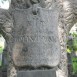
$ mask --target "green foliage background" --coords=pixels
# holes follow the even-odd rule
[[[68,39],[67,44],[67,52],[71,54],[72,53],[77,52],[77,33],[70,34],[73,36],[73,39],[71,40]],[[72,64],[73,70],[73,74],[77,74],[77,57],[72,57]]]
[[[74,39],[70,40],[68,38],[67,43],[67,52],[70,53],[73,51],[77,51],[77,33],[70,34],[74,37],[72,38]]]
[[[75,58],[72,58],[73,66],[73,74],[77,74],[77,58],[73,57]]]

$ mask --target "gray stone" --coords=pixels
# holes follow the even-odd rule
[[[56,77],[56,73],[55,70],[33,70],[31,71],[18,71],[17,76],[18,77]]]
[[[11,44],[8,45],[11,50],[12,50],[12,54],[13,60],[15,65],[20,67],[27,66],[32,66],[36,68],[36,67],[43,66],[53,67],[58,65],[60,60],[60,46],[58,34],[58,14],[57,10],[51,9],[53,10],[49,10],[38,7],[37,10],[38,10],[36,15],[35,16],[32,12],[32,8],[27,9],[23,10],[25,9],[20,10],[22,9],[16,9],[12,11],[13,19],[15,20],[14,25],[14,29],[12,29],[12,34],[13,38],[9,40],[11,41]],[[11,49],[10,47],[11,45]]]

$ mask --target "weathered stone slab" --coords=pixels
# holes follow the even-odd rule
[[[56,77],[56,73],[55,70],[33,70],[35,71],[31,70],[33,71],[18,71],[17,76],[18,77]]]
[[[12,53],[13,60],[15,65],[20,67],[25,66],[30,66],[34,67],[45,66],[53,67],[57,65],[58,65],[58,64],[60,60],[60,47],[58,33],[58,14],[57,10],[48,10],[40,8],[36,9],[38,10],[36,15],[35,16],[32,12],[32,9],[30,8],[26,10],[22,9],[23,10],[19,9],[15,9],[15,10],[11,12],[14,14],[12,14],[15,21],[14,22],[14,29],[12,29],[12,33],[13,39],[10,39],[11,44],[7,46],[9,46],[9,51],[8,49],[9,53],[11,50],[13,54]],[[11,49],[10,47],[11,45]]]

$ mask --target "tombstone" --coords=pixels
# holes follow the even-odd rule
[[[18,7],[17,5],[15,9],[11,8],[9,13],[10,17],[9,15],[10,20],[5,19],[8,21],[5,23],[4,23],[3,27],[2,27],[5,32],[6,36],[7,48],[8,53],[9,51],[10,59],[11,59],[10,62],[12,62],[14,66],[17,71],[17,77],[35,77],[33,76],[40,77],[56,77],[56,70],[51,69],[54,68],[59,64],[60,60],[60,46],[58,34],[58,24],[59,26],[58,20],[59,14],[57,9],[52,8],[51,10],[44,8],[43,8],[37,3],[38,4],[34,4],[28,8],[24,8],[22,7],[23,5]],[[29,70],[31,71],[26,71]]]

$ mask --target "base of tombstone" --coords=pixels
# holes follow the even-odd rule
[[[18,71],[17,73],[17,77],[56,77],[56,70],[50,69],[52,70],[37,70],[25,71]]]

